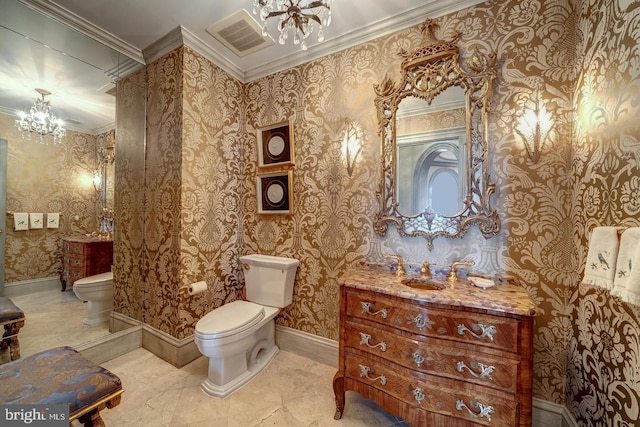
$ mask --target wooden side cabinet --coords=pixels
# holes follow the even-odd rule
[[[62,292],[66,290],[67,286],[72,286],[76,280],[86,277],[110,271],[113,261],[113,241],[109,240],[90,237],[63,237],[63,248],[62,271],[61,281],[62,287]]]

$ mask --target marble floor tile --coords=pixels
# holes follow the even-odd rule
[[[208,358],[201,357],[179,369],[164,361],[145,349],[139,348],[102,364],[121,378],[125,390],[120,405],[112,409],[106,409],[101,412],[107,427],[260,427],[265,426],[302,427],[409,427],[402,420],[390,415],[375,404],[352,392],[347,392],[345,411],[341,420],[334,420],[335,405],[332,384],[336,369],[289,352],[280,351],[269,365],[251,381],[231,395],[223,399],[207,396],[199,386],[207,376]],[[11,298],[25,312],[26,322],[19,334],[22,357],[50,348],[63,345],[75,346],[101,337],[108,333],[108,326],[90,327],[81,324],[86,314],[86,304],[77,298],[73,292],[54,289]],[[71,426],[80,427],[76,420]]]
[[[11,300],[25,313],[25,324],[21,329],[18,335],[22,357],[55,347],[67,345],[74,346],[88,342],[109,334],[107,322],[101,325],[91,326],[84,325],[82,321],[87,315],[87,303],[77,298],[72,290],[61,292],[60,289],[55,288],[18,296],[12,296]]]
[[[101,365],[120,377],[125,391],[119,406],[102,411],[104,421],[108,427],[128,426],[171,427],[260,427],[264,426],[303,427],[408,427],[402,420],[389,414],[373,403],[352,392],[347,392],[346,408],[342,419],[338,421],[333,419],[335,408],[332,385],[335,368],[315,362],[289,352],[280,351],[269,365],[251,381],[231,395],[223,399],[208,396],[200,388],[200,382],[206,378],[208,363],[207,359],[202,357],[179,369],[164,361],[144,349],[140,348]]]

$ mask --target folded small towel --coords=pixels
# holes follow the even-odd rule
[[[29,216],[30,228],[33,229],[39,229],[43,228],[44,224],[43,223],[43,213],[30,213]]]
[[[640,227],[634,227],[624,231],[621,238],[620,248],[617,260],[616,275],[614,281],[614,287],[612,294],[620,296],[622,300],[635,305],[640,305]]]
[[[29,217],[28,213],[16,212],[13,213],[14,223],[14,229],[15,231],[19,231],[28,230],[29,228]]]
[[[620,243],[618,232],[623,227],[606,227],[596,227],[592,230],[590,238],[583,282],[590,285],[599,286],[609,290],[613,289],[616,264]]]
[[[47,228],[59,228],[59,222],[60,214],[58,213],[47,213]]]

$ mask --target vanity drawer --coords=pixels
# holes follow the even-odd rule
[[[77,255],[80,257],[84,256],[83,255],[84,249],[84,244],[80,243],[65,241],[64,240],[63,247],[64,253],[70,255]]]
[[[378,356],[413,370],[436,375],[440,375],[502,390],[516,394],[518,373],[520,361],[503,357],[497,357],[483,353],[471,351],[467,348],[456,348],[456,343],[427,338],[423,340],[417,340],[395,334],[360,323],[345,322],[345,345],[352,348]]]
[[[83,268],[69,268],[66,279],[70,285],[71,284],[72,284],[77,280],[81,279],[85,277]]]
[[[469,312],[428,308],[415,304],[410,304],[400,300],[389,299],[378,296],[374,298],[362,293],[347,292],[347,301],[346,312],[347,316],[353,316],[425,336],[441,337],[504,350],[514,353],[520,352],[518,347],[520,321],[516,319]]]
[[[345,352],[345,375],[368,386],[373,387],[415,407],[432,412],[463,419],[477,424],[498,427],[512,427],[518,424],[518,404],[506,394],[497,392],[493,393],[480,386],[476,386],[463,382],[416,374],[391,364],[383,364],[377,361],[361,356]]]

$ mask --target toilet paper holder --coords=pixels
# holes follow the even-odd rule
[[[203,293],[207,291],[208,287],[207,283],[204,281],[199,281],[188,285],[184,285],[180,287],[180,292],[184,293],[190,296],[192,296],[198,294]]]

